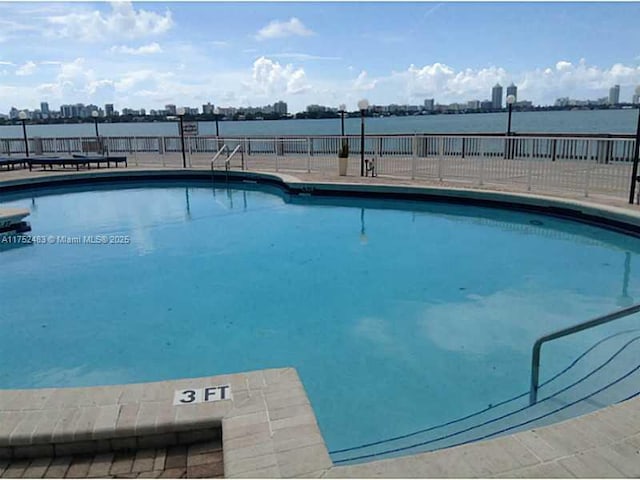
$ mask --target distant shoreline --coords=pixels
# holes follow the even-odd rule
[[[261,121],[286,120],[340,119],[339,113],[333,112],[300,112],[295,114],[286,116],[264,115],[244,115],[240,113],[230,117],[218,117],[219,122]],[[506,113],[508,109],[504,108],[500,110],[458,110],[407,112],[399,112],[391,114],[383,114],[367,111],[365,116],[369,118],[385,118],[442,115],[466,115],[496,113]],[[640,108],[637,104],[626,103],[613,106],[608,105],[574,106],[558,107],[554,106],[522,107],[514,107],[513,112],[583,111],[604,110],[623,110]],[[155,116],[147,115],[143,116],[122,115],[111,117],[102,117],[98,118],[99,123],[139,123],[144,122],[155,123],[175,122],[175,118],[167,118],[167,116]],[[28,120],[30,125],[58,125],[92,123],[94,119],[90,117],[85,118],[73,117],[74,118],[38,119]],[[216,121],[216,115],[200,114],[198,115],[185,115],[185,120],[203,122]],[[20,125],[21,121],[17,119],[1,118],[0,126]],[[345,118],[359,118],[361,113],[357,112],[345,112]]]

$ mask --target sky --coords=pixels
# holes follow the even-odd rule
[[[115,108],[160,109],[169,104],[196,107],[208,102],[221,106],[262,106],[281,100],[288,102],[290,113],[304,110],[309,103],[335,106],[344,103],[354,111],[359,99],[366,98],[372,104],[422,104],[427,97],[441,103],[489,99],[492,85],[518,85],[518,99],[544,105],[564,96],[581,99],[605,97],[613,83],[621,86],[620,101],[630,101],[635,88],[640,84],[640,3],[593,3],[337,2],[138,2],[63,3],[0,2],[0,113],[7,113],[11,107],[34,109],[46,100],[54,110],[64,103],[115,104]]]

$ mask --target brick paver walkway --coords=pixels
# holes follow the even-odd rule
[[[221,439],[208,442],[174,446],[165,448],[83,455],[66,456],[62,457],[6,460],[0,459],[0,478],[223,478],[223,456]]]

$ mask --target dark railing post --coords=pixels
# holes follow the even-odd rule
[[[554,161],[555,163],[556,157],[557,141],[558,140],[554,138],[552,141],[552,161]]]
[[[462,158],[465,158],[465,137],[462,137],[462,148],[461,155],[462,153]]]
[[[632,173],[629,201],[630,204],[633,204],[634,200],[638,171],[638,167],[640,150],[640,105],[638,111],[637,129],[636,131],[635,144]]]
[[[183,164],[183,168],[186,168],[186,162],[185,147],[184,138],[183,119],[183,115],[179,115],[180,127],[181,145]]]
[[[364,159],[365,151],[364,153],[365,145],[365,110],[361,110],[361,146],[360,144],[361,150],[361,166],[360,171],[361,177],[364,176]]]
[[[25,147],[26,157],[29,157],[29,150],[27,134],[26,129],[26,119],[21,119],[22,127],[23,131],[23,135]]]
[[[532,373],[531,377],[530,394],[530,405],[536,404],[537,400],[537,394],[539,386],[539,376],[540,354],[541,347],[542,343],[541,340],[537,340],[534,344],[532,356],[532,362],[531,369]]]

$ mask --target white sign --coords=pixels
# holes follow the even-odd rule
[[[198,134],[198,122],[184,122],[183,127],[183,132],[185,136],[197,136]]]
[[[186,405],[232,399],[232,395],[230,385],[220,385],[201,388],[189,388],[175,391],[173,405]]]

